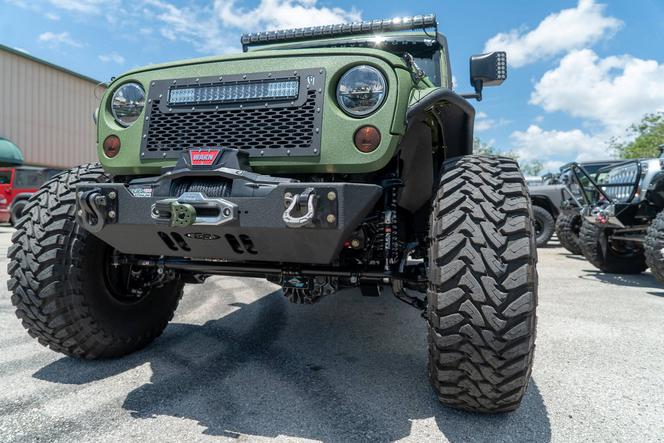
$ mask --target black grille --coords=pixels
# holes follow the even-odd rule
[[[320,148],[320,128],[322,109],[322,90],[302,85],[301,99],[291,103],[267,104],[260,106],[249,106],[217,109],[213,107],[188,109],[169,108],[165,94],[153,97],[147,110],[141,147],[142,158],[162,158],[171,159],[178,158],[184,150],[216,147],[242,149],[252,157],[297,156],[310,155],[318,155]]]

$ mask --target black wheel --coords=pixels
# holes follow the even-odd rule
[[[27,200],[20,200],[12,203],[10,213],[10,224],[15,225],[21,217],[23,213],[25,207],[27,203]]]
[[[540,206],[533,205],[534,223],[535,228],[536,244],[537,247],[542,247],[546,245],[553,235],[555,227],[555,220],[549,211]]]
[[[556,220],[556,227],[555,231],[560,242],[563,247],[573,254],[580,255],[582,254],[581,243],[579,236],[581,225],[583,220],[580,214],[568,214],[562,213]]]
[[[44,184],[41,189],[30,198],[25,208],[26,217],[20,219],[9,250],[8,283],[16,313],[31,336],[37,338],[40,343],[66,355],[89,359],[121,356],[144,347],[160,334],[172,317],[182,293],[183,284],[178,279],[155,270],[134,269],[126,265],[118,265],[113,249],[80,227],[75,220],[75,192],[73,188],[77,183],[109,181],[99,165],[86,165],[71,170],[57,176]]]
[[[659,213],[648,228],[645,241],[645,257],[647,265],[651,270],[657,280],[664,283],[664,211]]]
[[[537,294],[536,251],[531,204],[525,182],[516,162],[512,159],[476,156],[466,156],[446,162],[433,207],[432,219],[431,246],[429,254],[429,289],[427,293],[427,312],[429,327],[429,368],[430,378],[441,402],[452,407],[481,412],[502,412],[517,409],[524,394],[531,374],[535,339]]]
[[[641,273],[647,269],[644,253],[642,248],[635,244],[629,244],[626,242],[611,242],[609,238],[612,230],[591,222],[584,220],[581,227],[580,234],[580,239],[583,255],[590,263],[602,271],[607,273],[626,274],[636,274]]]

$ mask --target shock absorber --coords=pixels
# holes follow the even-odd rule
[[[382,227],[383,235],[385,261],[384,266],[385,273],[389,273],[398,255],[398,238],[397,215],[397,196],[398,188],[402,186],[402,181],[397,178],[390,178],[383,181],[382,185],[384,189],[384,210]]]

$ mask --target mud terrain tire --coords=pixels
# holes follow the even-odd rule
[[[41,344],[69,356],[90,359],[122,356],[145,346],[160,334],[172,317],[181,295],[183,284],[177,279],[152,289],[140,298],[127,300],[118,298],[116,288],[111,284],[112,274],[104,268],[110,247],[78,225],[75,218],[75,185],[84,182],[103,182],[109,179],[98,164],[78,167],[54,177],[43,185],[29,200],[12,238],[13,245],[9,249],[8,284],[16,314],[30,335],[38,339]]]
[[[24,209],[27,203],[27,200],[20,200],[13,203],[11,207],[10,216],[10,225],[15,226],[18,221],[21,217],[24,212]]]
[[[561,213],[556,221],[555,231],[560,242],[563,247],[573,254],[578,255],[582,255],[581,242],[579,237],[579,233],[582,221],[581,215],[577,214],[567,214]]]
[[[583,255],[592,265],[604,272],[615,274],[638,274],[644,272],[647,268],[643,252],[636,252],[628,254],[620,254],[608,245],[607,230],[603,227],[591,222],[584,220],[581,227],[580,238]]]
[[[519,406],[528,384],[532,367],[536,329],[537,281],[536,265],[537,259],[532,208],[525,182],[516,162],[512,159],[480,156],[465,156],[446,162],[433,207],[427,303],[430,379],[442,403],[460,409],[481,412],[501,412],[514,410]]]
[[[647,231],[645,242],[645,258],[648,266],[658,281],[664,283],[664,257],[662,252],[664,249],[664,212],[662,210],[652,222]]]
[[[535,225],[536,247],[544,247],[549,241],[554,233],[555,225],[555,220],[549,211],[540,206],[532,205]]]

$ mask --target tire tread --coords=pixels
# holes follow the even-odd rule
[[[664,249],[664,211],[661,211],[653,220],[648,228],[645,240],[645,259],[648,266],[653,274],[659,282],[664,282],[664,257],[662,252]]]
[[[569,214],[563,213],[556,219],[555,230],[556,234],[562,246],[574,255],[582,255],[581,241],[580,241],[578,229],[575,229],[575,226],[579,226],[582,220],[580,214]]]
[[[142,335],[129,337],[111,334],[100,326],[87,306],[81,288],[80,252],[89,234],[76,223],[75,216],[76,205],[75,188],[78,183],[108,181],[108,177],[99,164],[95,163],[74,168],[52,177],[29,199],[12,237],[12,244],[8,251],[8,289],[12,292],[11,300],[17,316],[28,333],[42,344],[56,351],[70,356],[90,359],[121,356],[145,346],[160,334],[172,317],[175,306],[169,318],[160,319]],[[182,292],[181,284],[177,289]]]
[[[645,260],[645,255],[642,253],[630,256],[621,256],[609,250],[605,256],[602,251],[600,240],[603,235],[606,235],[604,227],[584,219],[582,223],[579,237],[583,254],[586,259],[594,266],[600,270],[607,273],[624,274],[638,274],[644,272],[648,267]]]
[[[536,251],[531,203],[523,177],[515,160],[500,157],[466,156],[447,162],[433,207],[432,222],[432,244],[430,258],[430,287],[427,293],[429,330],[429,366],[430,378],[441,402],[452,407],[479,412],[502,412],[517,409],[524,394],[530,377],[534,351],[537,296]]]

